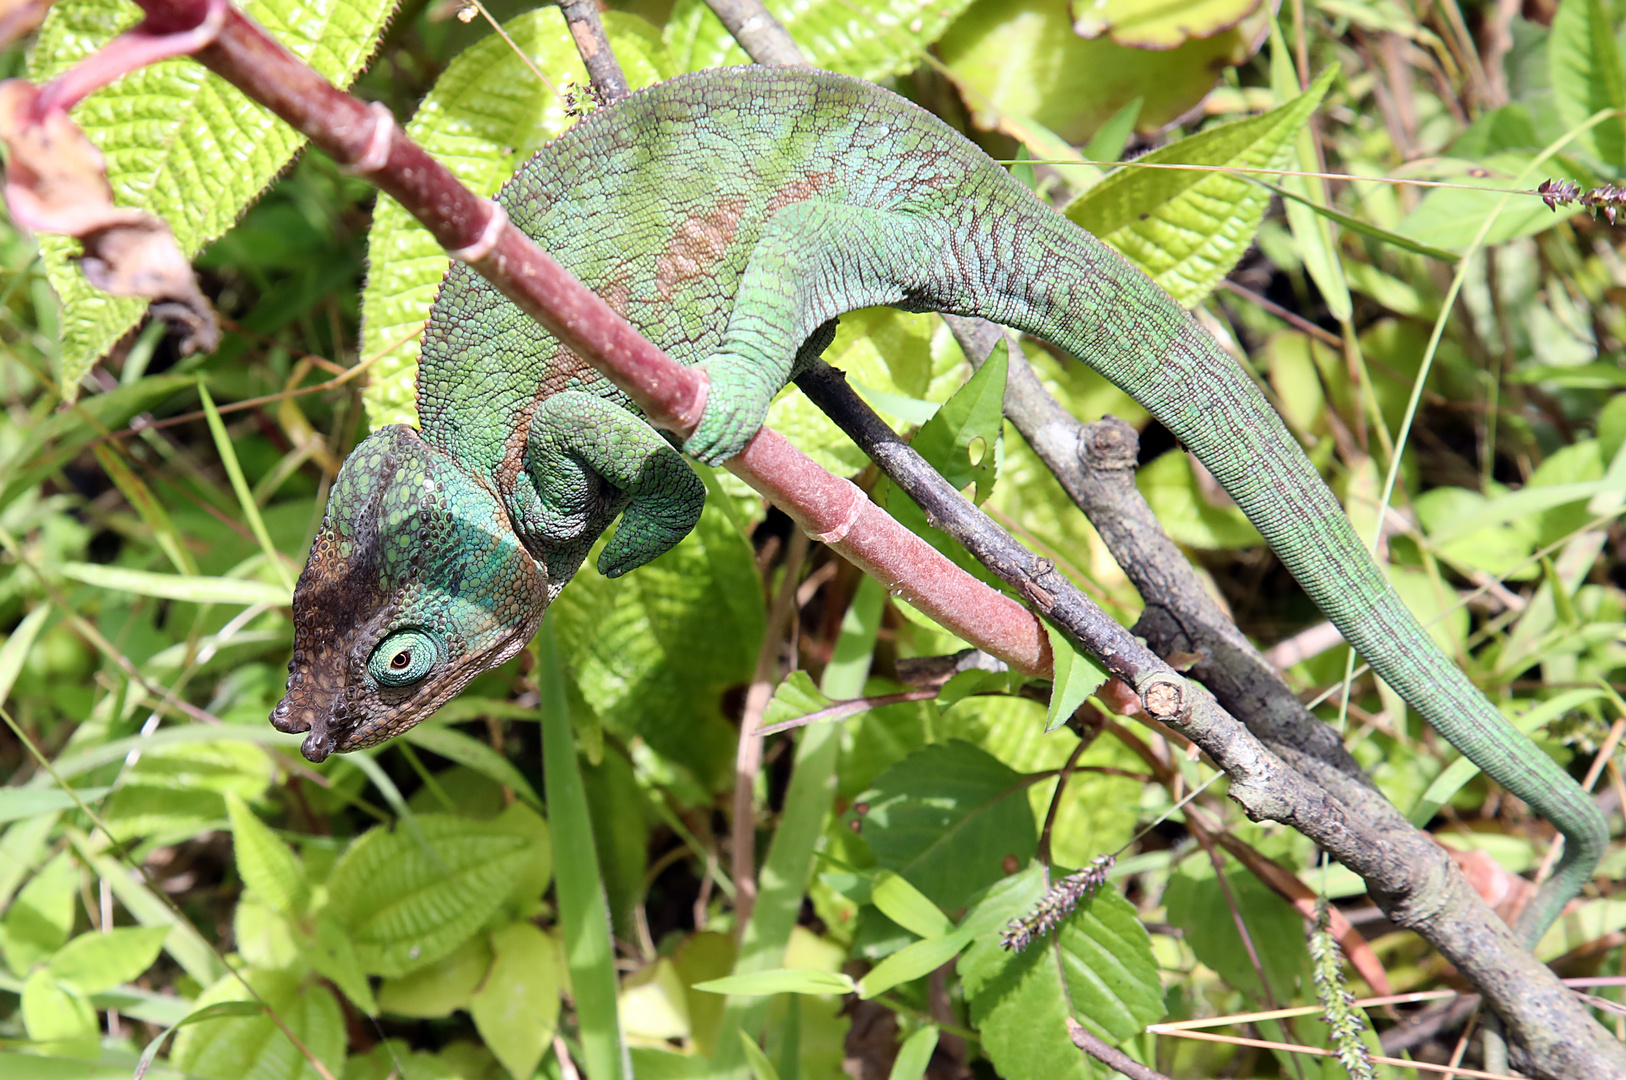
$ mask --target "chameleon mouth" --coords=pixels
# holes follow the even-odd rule
[[[270,713],[270,722],[277,730],[290,734],[309,733],[301,746],[301,753],[312,762],[321,762],[337,748],[331,732],[342,696],[341,688],[326,685],[309,670],[291,670],[284,697]]]

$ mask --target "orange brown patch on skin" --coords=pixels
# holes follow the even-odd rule
[[[722,261],[736,234],[739,220],[745,209],[745,200],[740,196],[722,201],[706,216],[688,218],[656,261],[658,296],[668,301],[685,281],[708,275],[716,264]]]
[[[837,183],[837,176],[832,172],[806,174],[785,185],[778,190],[768,204],[767,211],[768,216],[789,205],[812,200]]]

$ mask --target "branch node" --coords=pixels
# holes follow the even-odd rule
[[[1190,710],[1191,705],[1189,689],[1184,679],[1166,672],[1153,672],[1139,682],[1136,688],[1148,715],[1166,722],[1182,719]]]
[[[493,200],[486,200],[490,208],[490,215],[482,229],[480,235],[473,243],[448,251],[452,258],[465,263],[474,263],[483,259],[493,251],[509,222],[508,215],[501,205]]]
[[[395,133],[398,129],[392,111],[383,102],[373,102],[368,105],[368,112],[374,121],[364,148],[354,161],[341,166],[342,171],[354,175],[366,175],[383,170],[387,165]],[[484,234],[476,246],[486,238]]]

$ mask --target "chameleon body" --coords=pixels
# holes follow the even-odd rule
[[[1332,494],[1248,375],[1185,310],[1115,252],[1054,211],[938,118],[869,83],[801,68],[733,68],[676,78],[590,116],[523,165],[497,197],[515,223],[676,360],[705,367],[712,385],[700,426],[682,449],[711,464],[735,455],[762,422],[771,398],[825,344],[837,315],[874,304],[979,316],[1053,342],[1135,397],[1212,472],[1331,621],[1390,685],[1460,751],[1565,833],[1565,859],[1526,921],[1544,927],[1587,880],[1609,836],[1604,820],[1572,777],[1518,732],[1431,641],[1370,558]],[[475,676],[523,648],[547,607],[612,520],[625,512],[598,565],[613,576],[653,559],[693,528],[704,489],[672,445],[635,415],[625,397],[465,266],[449,271],[426,328],[417,388],[421,430],[387,426],[363,441],[342,469],[293,603],[297,635],[286,696],[271,717],[280,730],[310,732],[303,749],[312,760],[379,742],[420,721]]]

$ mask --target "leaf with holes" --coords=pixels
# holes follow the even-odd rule
[[[182,253],[189,258],[224,233],[302,146],[305,139],[263,107],[189,57],[139,68],[87,97],[71,114],[104,155],[116,204],[144,211],[167,222]],[[395,4],[389,0],[249,0],[241,6],[288,49],[338,85],[347,86],[368,59]],[[41,251],[49,279],[62,301],[61,386],[71,401],[85,372],[144,314],[146,300],[110,297],[92,287],[72,260],[79,243],[64,237],[41,237]],[[134,23],[139,11],[125,0],[80,0],[51,8],[31,55],[28,77],[38,84],[58,75]]]
[[[924,747],[880,775],[872,789],[860,795],[848,815],[850,827],[858,828],[883,868],[895,871],[939,907],[950,911],[963,907],[973,894],[1030,860],[1037,846],[1036,825],[1022,776],[972,744],[956,740]]]

